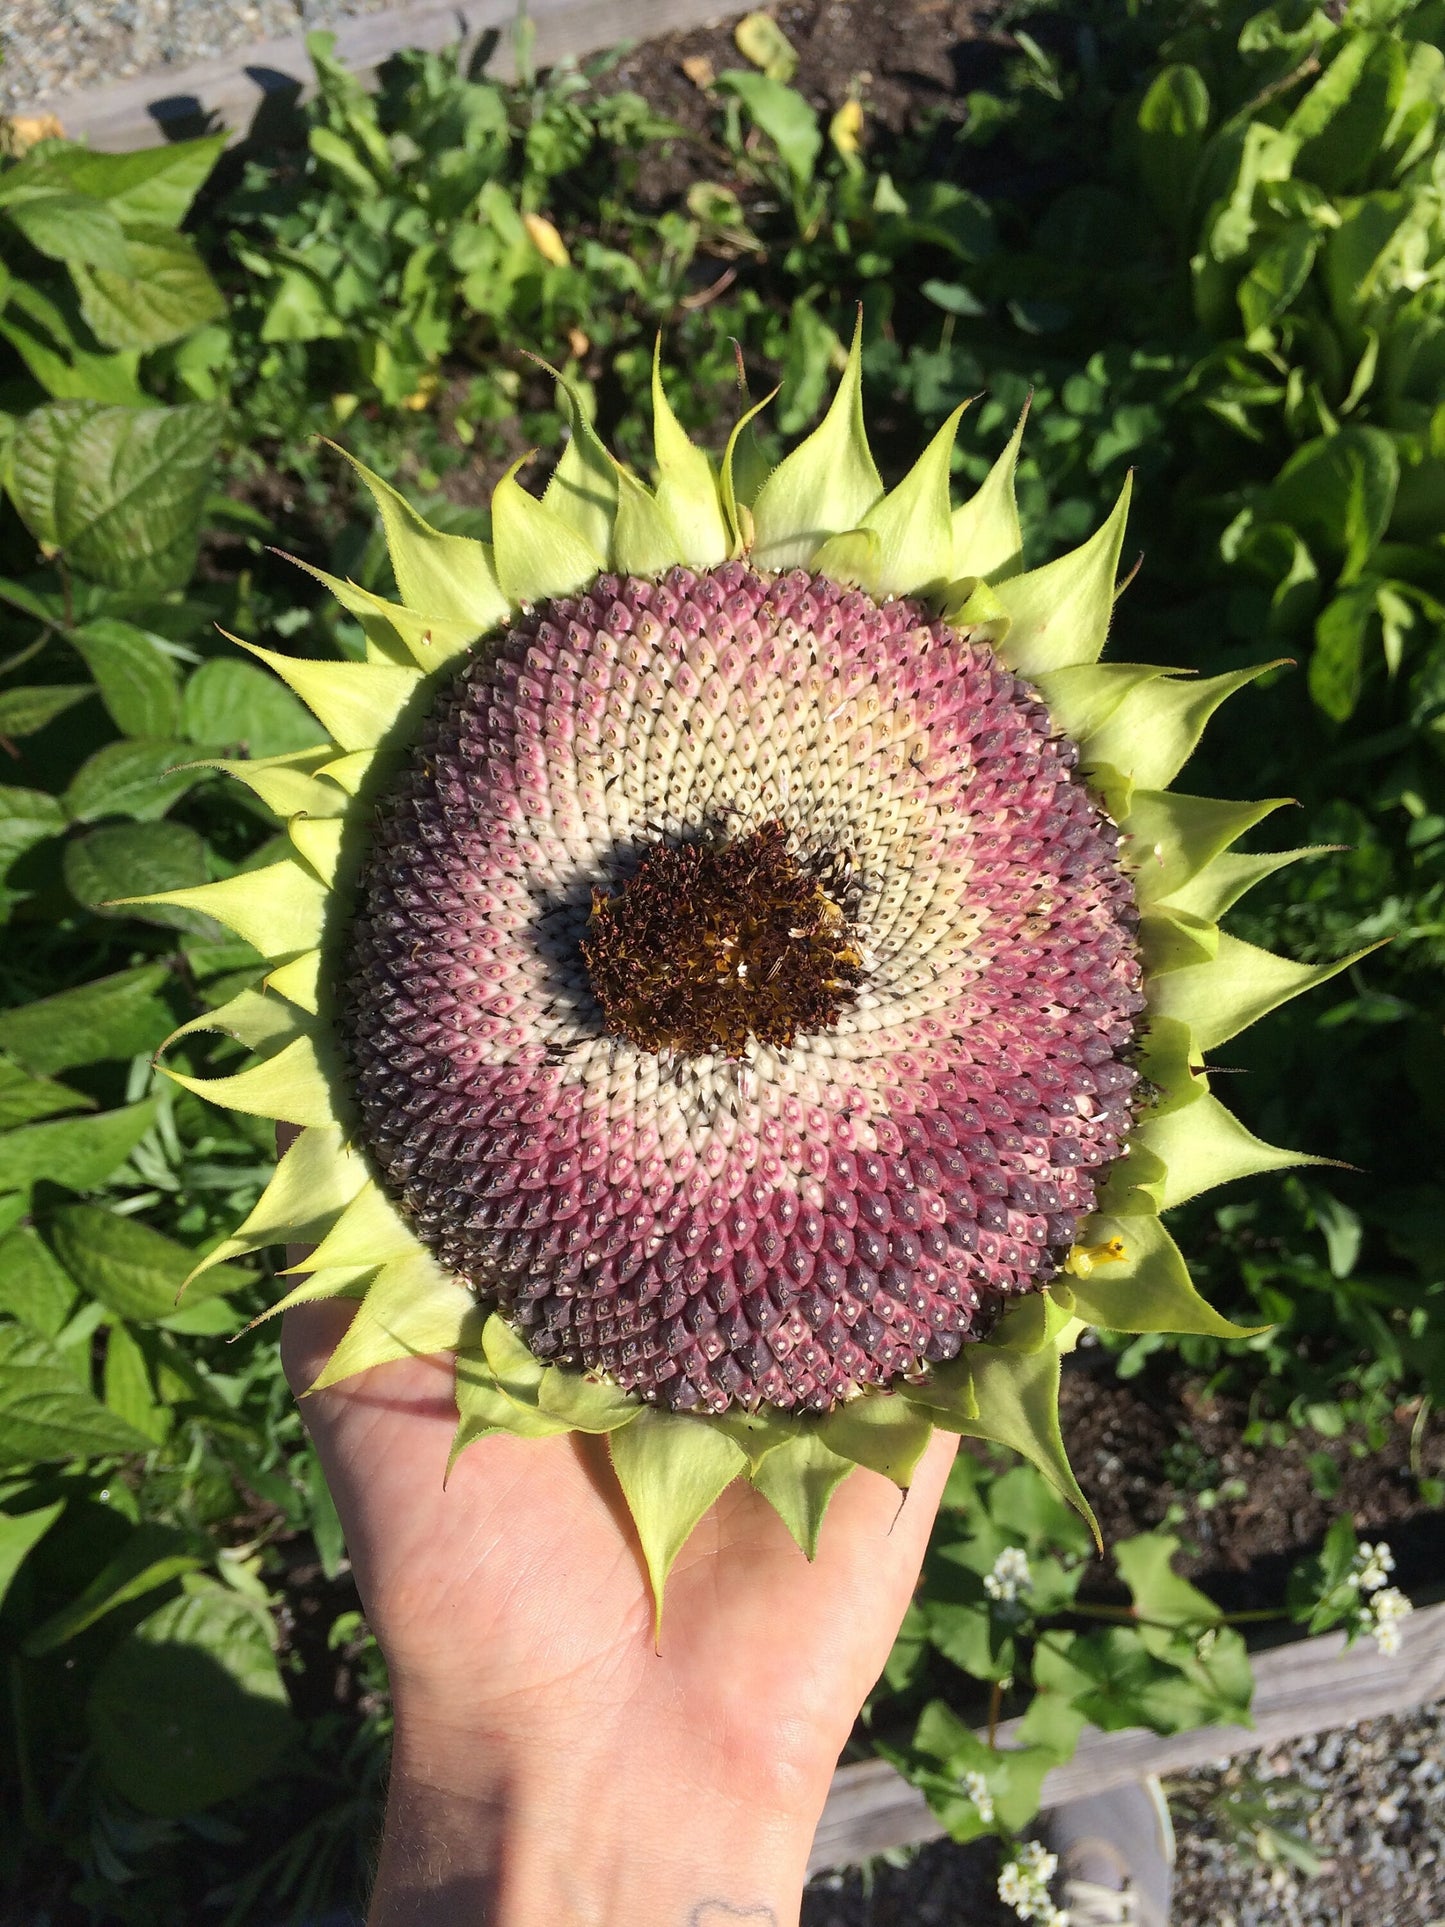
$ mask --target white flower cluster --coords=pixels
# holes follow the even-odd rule
[[[964,1790],[975,1807],[981,1822],[986,1825],[991,1824],[995,1816],[994,1802],[985,1776],[980,1771],[970,1770],[963,1775]]]
[[[1357,1549],[1351,1577],[1361,1593],[1369,1595],[1362,1608],[1361,1629],[1373,1636],[1382,1655],[1393,1657],[1400,1651],[1402,1640],[1400,1622],[1413,1610],[1412,1603],[1399,1589],[1385,1584],[1396,1563],[1386,1542],[1373,1543],[1361,1542]]]
[[[1049,1891],[1049,1884],[1057,1869],[1057,1857],[1046,1851],[1038,1841],[1028,1841],[1019,1846],[999,1874],[997,1889],[1000,1900],[1012,1908],[1022,1921],[1038,1921],[1042,1927],[1071,1927],[1068,1911],[1055,1906]]]
[[[984,1590],[995,1601],[1011,1602],[1032,1589],[1032,1574],[1026,1553],[1020,1548],[1006,1547],[998,1555],[991,1570],[983,1579]]]

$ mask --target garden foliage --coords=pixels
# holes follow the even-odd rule
[[[940,116],[891,141],[869,123],[865,87],[821,110],[795,88],[786,40],[753,22],[736,70],[707,76],[709,141],[674,140],[687,180],[659,191],[650,169],[669,126],[598,66],[504,87],[435,56],[404,56],[367,95],[315,38],[318,92],[294,146],[235,161],[212,139],[110,157],[53,139],[0,163],[0,915],[0,1650],[8,1674],[2,1877],[52,1920],[272,1920],[354,1894],[373,1822],[388,1717],[379,1662],[353,1610],[337,1522],[281,1377],[260,1268],[221,1266],[177,1304],[179,1280],[257,1195],[273,1154],[266,1134],[157,1078],[150,1057],[175,1026],[256,980],[259,954],[195,912],[117,902],[266,864],[281,822],[215,768],[314,741],[307,713],[218,631],[356,655],[363,639],[268,543],[384,590],[385,556],[314,436],[338,435],[451,527],[481,532],[489,484],[557,421],[555,387],[527,350],[566,370],[623,448],[637,453],[657,329],[679,409],[696,430],[731,420],[736,341],[791,434],[815,414],[862,295],[867,379],[906,448],[969,394],[959,491],[981,478],[1031,392],[1038,424],[1019,471],[1027,524],[1053,550],[1095,526],[1134,466],[1145,566],[1121,606],[1130,654],[1217,672],[1271,655],[1295,658],[1206,750],[1200,789],[1300,799],[1289,839],[1335,852],[1297,867],[1243,858],[1235,929],[1312,962],[1391,937],[1391,947],[1249,1040],[1237,1103],[1254,1128],[1352,1163],[1195,1208],[1181,1233],[1218,1308],[1269,1331],[1246,1343],[1138,1338],[1114,1362],[1124,1374],[1184,1367],[1251,1395],[1259,1437],[1349,1433],[1360,1452],[1445,1392],[1445,1212],[1424,1148],[1445,1128],[1440,962],[1445,959],[1445,9],[1435,0],[1248,6],[1213,0],[1011,8],[1008,53],[959,126]],[[955,1473],[920,1595],[869,1715],[871,1740],[921,1784],[956,1834],[1022,1826],[1083,1721],[1172,1729],[1241,1715],[1249,1693],[1244,1645],[1155,1533],[1117,1543],[1109,1569],[1033,1473],[967,1459]],[[1318,1625],[1345,1617],[1353,1539],[1338,1533],[1289,1604]],[[224,1069],[236,1046],[193,1032],[171,1052],[182,1071]],[[976,1736],[1015,1716],[1004,1752]]]

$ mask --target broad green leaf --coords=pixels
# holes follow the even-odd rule
[[[197,1568],[202,1562],[186,1550],[183,1536],[171,1527],[147,1522],[137,1528],[115,1556],[106,1562],[76,1598],[30,1631],[22,1641],[22,1652],[34,1658],[65,1644],[109,1612]]]
[[[1194,750],[1210,718],[1228,697],[1274,666],[1266,663],[1228,674],[1194,680],[1166,678],[1146,682],[1131,691],[1103,724],[1081,741],[1081,753],[1084,766],[1106,765],[1132,781],[1135,788],[1153,790],[1167,788]]]
[[[1112,612],[1132,482],[1127,480],[1113,510],[1099,530],[1080,547],[1031,572],[993,583],[994,591],[1012,621],[999,653],[1008,666],[1024,677],[1096,661],[1103,649]]]
[[[730,70],[717,77],[717,90],[738,97],[751,120],[773,142],[795,186],[802,188],[810,183],[824,141],[818,115],[801,93],[762,73]]]
[[[42,1179],[80,1192],[100,1187],[121,1165],[154,1122],[155,1106],[150,1099],[115,1110],[81,1117],[59,1119],[25,1126],[0,1136],[0,1192],[27,1190]]]
[[[172,142],[123,154],[98,151],[76,143],[48,147],[38,157],[44,177],[57,180],[73,191],[103,202],[122,223],[157,223],[177,228],[226,145],[226,135],[217,134],[190,141]]]
[[[7,1057],[0,1056],[0,1131],[43,1118],[95,1108],[94,1100],[65,1086],[31,1074]]]
[[[1383,144],[1405,81],[1406,57],[1399,39],[1384,33],[1357,32],[1340,35],[1326,69],[1290,114],[1283,130],[1300,144],[1295,165],[1299,175],[1335,195],[1364,184],[1373,159]]]
[[[125,735],[163,740],[179,733],[181,710],[180,686],[174,664],[157,646],[156,639],[134,625],[114,618],[98,617],[75,628],[70,639],[84,660],[115,723]]]
[[[1221,1184],[1250,1175],[1330,1162],[1307,1153],[1281,1149],[1259,1140],[1212,1095],[1207,1094],[1189,1107],[1149,1120],[1137,1130],[1136,1140],[1164,1162],[1168,1174],[1159,1203],[1163,1211]]]
[[[1181,63],[1164,66],[1154,77],[1145,94],[1137,116],[1139,163],[1143,184],[1156,213],[1175,230],[1188,231],[1193,182],[1212,108],[1207,85],[1196,67]]]
[[[1249,336],[1264,335],[1292,308],[1308,280],[1319,248],[1318,237],[1306,222],[1292,223],[1280,236],[1258,254],[1238,288],[1237,299],[1244,328]]]
[[[75,1286],[51,1254],[32,1225],[21,1225],[10,1231],[0,1244],[0,1310],[46,1338],[58,1336],[74,1311],[78,1296]]]
[[[952,545],[950,579],[976,577],[991,582],[1016,571],[1022,548],[1022,532],[1015,498],[1014,477],[1028,413],[1026,407],[1011,438],[974,495],[951,514]]]
[[[106,1336],[102,1392],[107,1407],[155,1444],[164,1442],[172,1426],[173,1416],[168,1406],[157,1397],[149,1362],[142,1344],[124,1322],[111,1322]]]
[[[1087,1219],[1079,1241],[1095,1247],[1117,1242],[1123,1254],[1119,1261],[1097,1266],[1087,1277],[1071,1276],[1076,1312],[1089,1323],[1114,1331],[1192,1333],[1227,1339],[1246,1338],[1253,1328],[1237,1326],[1215,1311],[1198,1293],[1175,1241],[1157,1217],[1142,1215],[1113,1218],[1099,1215]]]
[[[12,188],[0,204],[0,219],[8,219],[39,253],[75,268],[91,261],[113,272],[128,273],[132,263],[125,233],[112,212],[102,205],[59,187]]]
[[[102,1771],[111,1785],[143,1812],[175,1817],[243,1792],[269,1771],[295,1739],[297,1730],[272,1648],[265,1616],[254,1604],[216,1586],[186,1594],[163,1605],[113,1647],[94,1679],[88,1707],[91,1735]]]
[[[63,553],[73,568],[103,585],[133,591],[183,587],[194,569],[201,520],[223,419],[219,408],[198,404],[175,408],[130,408],[62,400],[22,416],[10,452],[10,488],[22,518],[40,543]]]
[[[0,1605],[2,1605],[16,1575],[28,1554],[65,1510],[64,1498],[23,1512],[0,1511]]]
[[[1355,711],[1362,691],[1368,653],[1379,625],[1378,584],[1369,579],[1334,596],[1318,616],[1307,671],[1309,693],[1318,707],[1335,722],[1346,722]]]
[[[147,1451],[150,1442],[125,1424],[80,1385],[70,1364],[44,1337],[18,1326],[0,1324],[0,1468],[28,1469],[32,1464],[122,1455]]]
[[[613,1464],[636,1527],[654,1599],[654,1637],[660,1644],[664,1591],[673,1563],[703,1516],[732,1481],[746,1470],[747,1459],[741,1448],[722,1433],[685,1416],[648,1407],[633,1422],[607,1435]]]
[[[182,1286],[196,1263],[196,1252],[131,1217],[118,1215],[92,1204],[73,1204],[50,1213],[42,1228],[50,1249],[67,1274],[85,1292],[117,1316],[139,1324],[155,1323],[174,1315]],[[248,1282],[250,1274],[225,1266],[209,1270],[202,1290],[207,1295],[233,1290]]]
[[[182,727],[185,736],[196,745],[242,751],[250,758],[266,759],[308,749],[327,740],[323,727],[281,681],[248,661],[219,657],[202,664],[187,681],[183,694]]]
[[[92,684],[73,684],[23,687],[0,692],[0,736],[15,739],[36,734],[61,715],[96,692]]]
[[[1150,1009],[1160,1015],[1177,1018],[1189,1025],[1198,1048],[1207,1053],[1292,998],[1324,982],[1369,954],[1369,948],[1328,964],[1315,966],[1293,963],[1222,932],[1214,961],[1200,967],[1172,972],[1149,989]]]
[[[161,962],[100,978],[41,1000],[0,1013],[0,1046],[35,1073],[50,1074],[91,1062],[126,1059],[155,1050],[174,1026],[174,1014],[160,993],[173,981],[170,968]]]
[[[129,740],[106,745],[90,757],[74,775],[63,801],[74,822],[94,821],[109,816],[126,816],[143,821],[162,817],[176,801],[209,777],[210,772],[191,763],[194,752],[188,744],[174,742]]]
[[[17,859],[38,845],[63,836],[66,826],[65,810],[59,799],[45,791],[11,786],[0,786],[0,883]]]
[[[819,546],[831,536],[856,528],[885,493],[867,442],[861,394],[861,316],[844,373],[823,421],[763,482],[752,508],[753,529],[752,562],[761,569],[780,570],[807,564]]]
[[[831,1450],[817,1430],[809,1429],[777,1446],[749,1471],[751,1482],[779,1514],[798,1546],[810,1560],[816,1557],[821,1528],[831,1497],[844,1478],[855,1469],[856,1461]]]
[[[1394,441],[1384,430],[1370,426],[1348,426],[1307,443],[1290,457],[1273,484],[1262,511],[1270,518],[1295,525],[1316,552],[1339,558],[1343,582],[1358,575],[1384,536],[1390,520],[1399,481],[1399,460]]]
[[[190,239],[162,226],[146,224],[126,230],[127,264],[121,272],[78,262],[71,264],[83,315],[99,341],[112,349],[148,351],[183,337],[208,322],[225,318],[225,302]]]
[[[95,827],[66,844],[62,867],[66,885],[79,905],[104,916],[129,917],[173,927],[208,932],[215,926],[192,911],[156,904],[110,908],[125,899],[151,896],[174,888],[198,885],[206,875],[206,848],[199,834],[185,826],[165,821]]]

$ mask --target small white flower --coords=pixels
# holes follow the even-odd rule
[[[1390,1549],[1384,1541],[1374,1545],[1367,1542],[1360,1542],[1355,1559],[1355,1576],[1362,1591],[1372,1593],[1385,1586],[1388,1574],[1394,1570],[1395,1563]]]
[[[991,1823],[995,1816],[994,1802],[985,1775],[975,1770],[970,1770],[964,1774],[964,1789],[977,1811],[980,1821],[986,1825]]]
[[[1043,1920],[1042,1927],[1071,1927],[1071,1917],[1069,1911],[1063,1908],[1054,1908]]]
[[[1400,1651],[1402,1643],[1400,1623],[1413,1609],[1412,1602],[1397,1588],[1387,1587],[1377,1591],[1370,1601],[1364,1621],[1364,1630],[1373,1636],[1381,1653],[1392,1658]]]
[[[998,1554],[991,1572],[984,1576],[983,1585],[989,1597],[997,1601],[1011,1602],[1032,1589],[1032,1576],[1026,1552],[1016,1547],[1006,1547]]]
[[[1057,1869],[1057,1856],[1051,1853],[1038,1840],[1028,1840],[1018,1850],[1018,1861],[1036,1881],[1046,1883],[1052,1879]]]

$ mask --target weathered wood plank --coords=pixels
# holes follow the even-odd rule
[[[124,151],[200,130],[207,118],[239,135],[249,131],[266,102],[289,104],[314,91],[303,38],[268,40],[215,59],[28,104],[16,110],[20,114],[55,114],[67,134],[106,151]],[[495,41],[487,72],[503,78],[514,76],[510,33],[517,14],[516,0],[459,0],[458,5],[416,0],[412,4],[337,25],[337,57],[365,80],[390,56],[405,47],[435,51],[460,44],[466,53]],[[531,0],[527,11],[536,28],[533,58],[538,67],[669,32],[709,24],[744,9],[732,0],[558,0]]]
[[[1165,1775],[1316,1732],[1417,1706],[1445,1696],[1445,1602],[1419,1609],[1402,1622],[1400,1653],[1389,1658],[1367,1639],[1348,1649],[1342,1633],[1325,1634],[1263,1651],[1255,1655],[1254,1727],[1206,1727],[1166,1738],[1138,1728],[1110,1733],[1086,1727],[1073,1760],[1049,1773],[1042,1788],[1045,1807],[1126,1784],[1149,1774]],[[815,1837],[809,1870],[849,1864],[885,1850],[938,1839],[944,1831],[920,1795],[885,1762],[873,1760],[839,1767]],[[1016,1740],[1018,1721],[1000,1725],[996,1739],[1005,1747]]]

